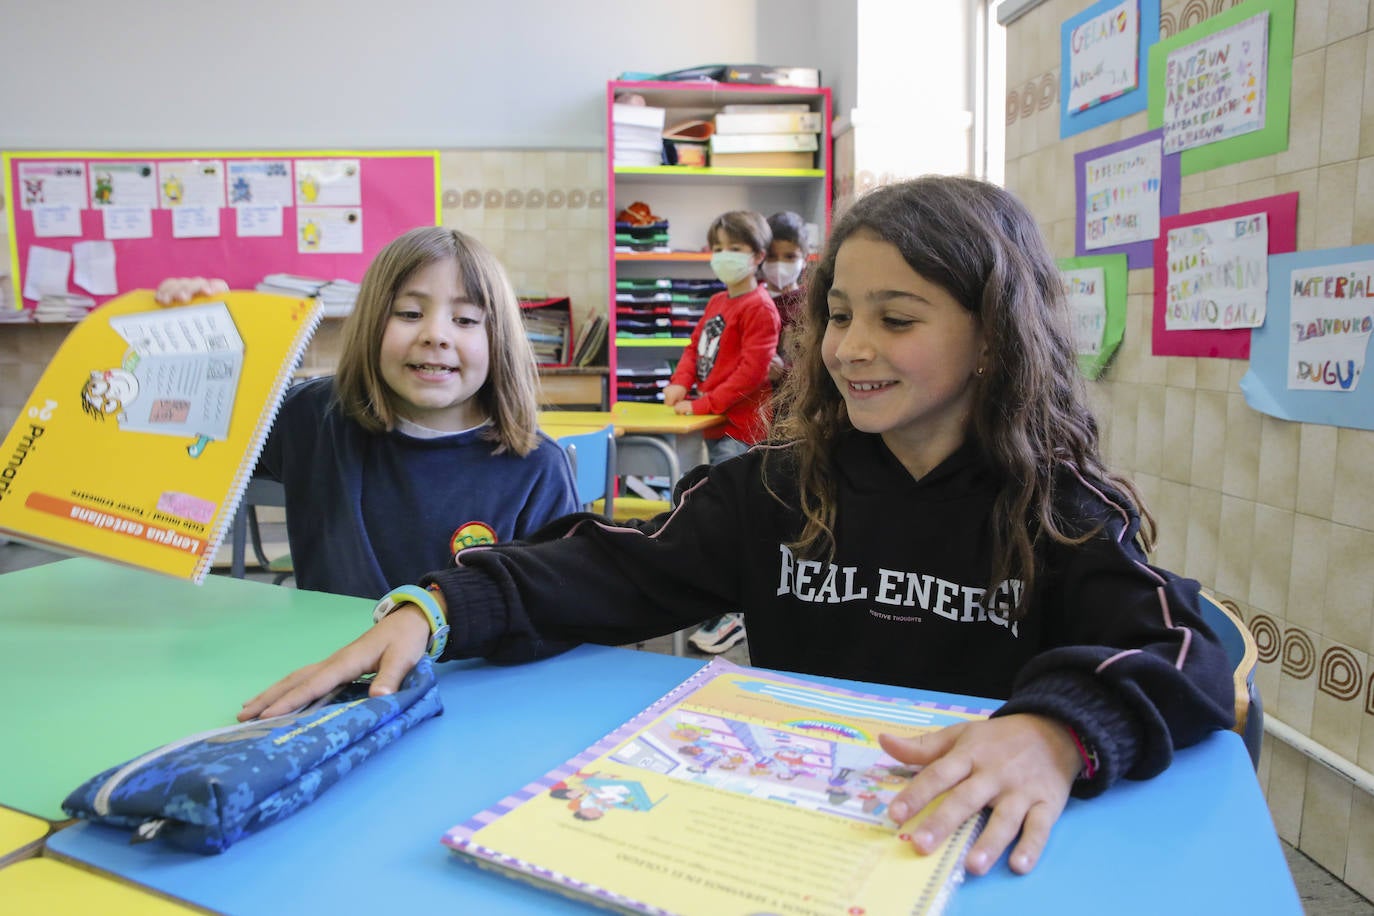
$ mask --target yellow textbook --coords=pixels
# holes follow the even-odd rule
[[[232,520],[294,370],[321,318],[321,307],[313,300],[239,291],[203,298],[185,306],[158,306],[150,290],[137,290],[107,302],[75,326],[56,352],[0,449],[0,534],[58,551],[98,557],[201,583]]]
[[[972,816],[931,856],[916,854],[906,832],[920,815],[897,827],[888,820],[886,808],[914,771],[881,751],[877,734],[915,735],[991,715],[991,708],[875,696],[716,660],[631,720],[567,763],[445,833],[443,843],[478,864],[621,913],[717,915],[794,914],[799,916],[886,916],[940,913],[964,875],[964,856],[983,826],[984,814]]]

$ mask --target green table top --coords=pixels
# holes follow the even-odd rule
[[[179,737],[231,723],[243,702],[294,668],[318,660],[370,627],[374,602],[210,575],[202,586],[90,559],[71,559],[0,575],[0,652],[10,693],[0,710],[0,733],[5,751],[0,770],[0,804],[51,820],[65,819],[60,804],[71,790],[100,771]]]

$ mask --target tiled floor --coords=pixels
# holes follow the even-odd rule
[[[1374,904],[1348,887],[1311,859],[1288,844],[1283,842],[1284,851],[1305,911],[1312,916],[1374,916]],[[24,545],[0,541],[0,574],[60,559],[58,555]],[[739,664],[749,664],[747,640],[727,651],[723,656]],[[647,641],[641,648],[646,651],[672,653],[672,636]],[[250,570],[247,577],[270,583],[272,576]],[[271,541],[276,533],[270,525],[264,527],[264,539]],[[708,658],[690,647],[688,651],[696,657]],[[216,573],[227,573],[226,569]]]

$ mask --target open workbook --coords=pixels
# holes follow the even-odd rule
[[[982,814],[970,818],[940,849],[926,857],[915,852],[904,830],[887,819],[887,807],[913,771],[880,750],[877,734],[915,735],[955,723],[986,718],[993,710],[874,696],[715,660],[616,731],[550,773],[447,832],[442,842],[478,864],[620,912],[720,916],[767,913],[825,916],[939,913],[963,877],[963,857],[983,826]]]
[[[58,348],[0,449],[0,534],[63,552],[98,557],[201,582],[229,526],[296,365],[320,320],[320,306],[312,300],[251,292],[229,292],[182,306],[160,307],[149,290],[137,290],[105,303],[77,324]]]

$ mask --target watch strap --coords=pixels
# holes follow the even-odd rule
[[[413,604],[422,610],[430,623],[430,638],[426,647],[426,654],[432,659],[438,659],[444,650],[450,632],[450,628],[434,596],[426,589],[413,585],[405,585],[392,590],[379,601],[373,612],[374,625],[404,604]]]

